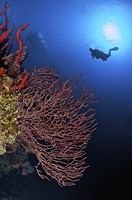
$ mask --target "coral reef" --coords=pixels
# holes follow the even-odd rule
[[[27,47],[23,47],[23,43],[20,34],[29,24],[25,24],[19,28],[16,34],[19,47],[17,51],[7,55],[7,52],[13,40],[10,39],[13,26],[8,30],[8,19],[6,12],[10,5],[6,3],[4,8],[0,15],[5,15],[5,24],[0,25],[1,34],[0,37],[0,63],[2,64],[0,70],[0,155],[11,153],[12,154],[16,153],[18,149],[23,149],[25,156],[29,153],[36,155],[38,162],[36,169],[37,172],[40,177],[50,179],[50,176],[57,181],[60,186],[69,186],[74,185],[79,180],[87,166],[85,162],[86,156],[86,147],[92,133],[96,130],[97,126],[95,118],[95,110],[91,106],[95,101],[94,92],[88,87],[84,86],[81,97],[77,97],[74,93],[78,81],[74,78],[70,78],[66,80],[62,79],[59,74],[55,72],[52,68],[48,66],[36,69],[30,74],[26,69],[22,69],[21,64],[26,57]],[[30,165],[27,161],[23,170],[23,174],[26,174],[26,171]],[[21,159],[19,159],[20,163],[16,166],[21,167]]]

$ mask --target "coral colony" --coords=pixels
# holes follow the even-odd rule
[[[48,66],[36,69],[31,73],[27,72],[21,65],[25,58],[27,53],[27,46],[23,46],[22,40],[20,36],[22,31],[29,25],[27,23],[17,30],[16,35],[16,39],[18,42],[19,48],[16,52],[8,53],[14,39],[11,38],[12,34],[13,26],[8,29],[8,24],[7,9],[12,5],[6,3],[3,10],[0,14],[0,16],[4,15],[5,22],[0,24],[0,106],[0,157],[7,155],[12,155],[21,150],[25,155],[34,154],[38,160],[37,166],[35,167],[37,172],[40,177],[50,179],[50,176],[57,181],[60,186],[68,186],[75,185],[76,181],[78,181],[87,167],[85,162],[86,156],[86,148],[92,132],[96,130],[95,113],[94,109],[90,108],[90,104],[95,102],[94,93],[89,88],[84,87],[81,97],[77,98],[74,94],[74,90],[76,87],[77,81],[71,78],[64,80],[50,67]],[[17,163],[17,167],[22,165]],[[22,162],[20,158],[18,162]]]

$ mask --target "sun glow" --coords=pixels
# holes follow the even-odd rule
[[[103,31],[102,29],[103,35],[107,40],[108,40],[112,42],[117,42],[117,43],[121,42],[122,38],[121,37],[121,32],[118,26],[113,22],[110,22],[106,23],[103,27]]]
[[[89,39],[90,43],[90,47],[94,48],[98,48],[102,50],[102,51],[106,51],[110,48],[113,48],[114,46],[118,46],[120,50],[119,52],[126,52],[126,50],[130,48],[130,44],[132,43],[132,39],[131,34],[132,36],[131,21],[131,15],[132,13],[130,9],[131,7],[126,4],[119,3],[117,4],[108,3],[104,4],[94,5],[91,10],[92,11],[91,16],[91,18],[88,18],[88,22],[90,32]]]

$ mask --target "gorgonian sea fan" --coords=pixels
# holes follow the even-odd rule
[[[87,143],[90,138],[91,134],[96,128],[95,118],[94,117],[95,113],[94,109],[90,108],[88,105],[95,102],[94,97],[94,93],[87,88],[84,88],[83,92],[80,98],[76,98],[73,93],[76,86],[76,82],[74,80],[70,79],[64,81],[60,79],[59,75],[55,72],[49,67],[43,67],[34,71],[27,81],[25,87],[21,91],[21,96],[18,103],[20,120],[20,124],[21,134],[18,136],[27,152],[31,152],[35,154],[39,161],[36,169],[39,175],[43,178],[51,176],[53,178],[62,186],[67,186],[74,185],[77,180],[81,177],[86,167],[85,162],[86,154],[85,150],[86,150]],[[46,175],[43,174],[45,170]]]

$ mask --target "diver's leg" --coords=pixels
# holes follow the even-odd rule
[[[108,55],[111,56],[111,49],[109,49]]]
[[[111,56],[111,51],[116,51],[120,49],[118,47],[114,47],[114,48],[109,49],[109,51],[108,55]]]

